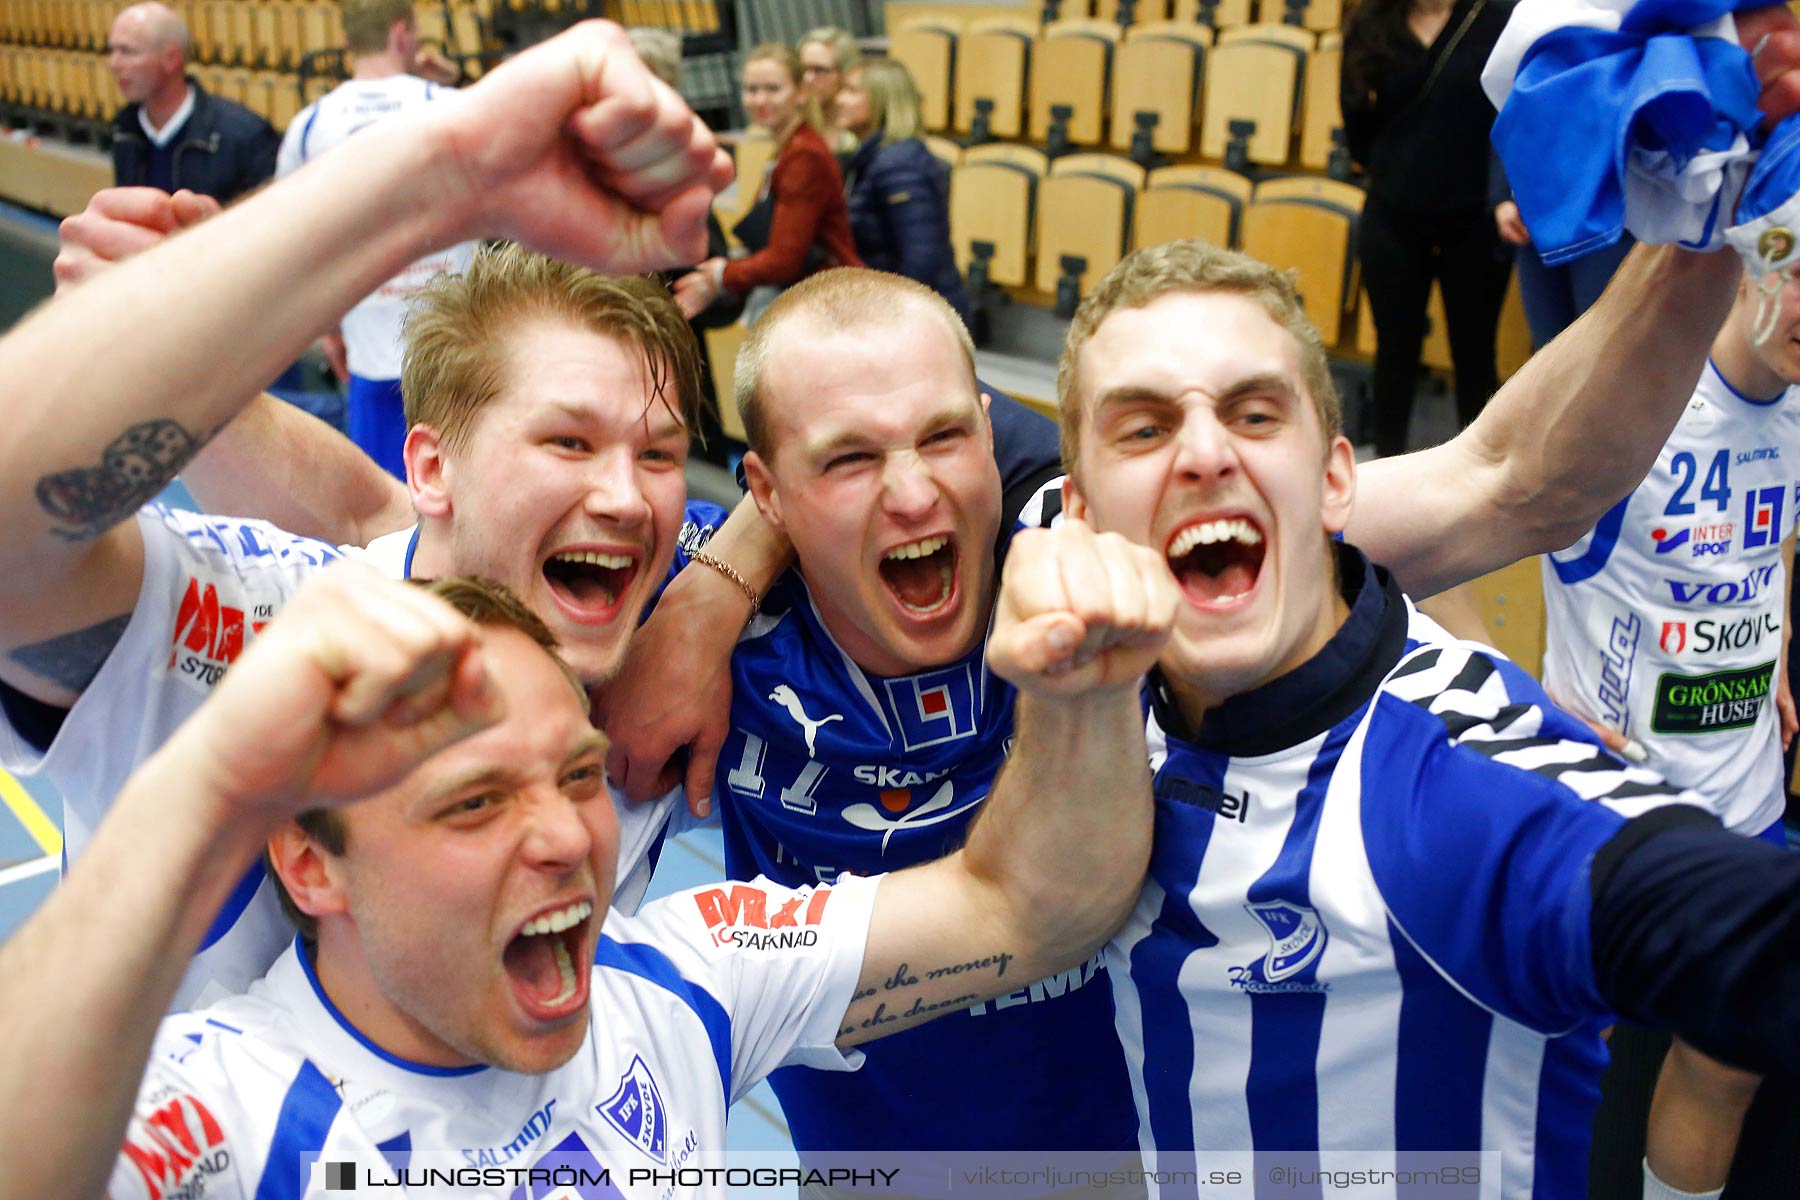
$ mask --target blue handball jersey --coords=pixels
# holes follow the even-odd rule
[[[1589,1133],[1605,1051],[1598,1032],[1608,1017],[1590,962],[1588,869],[1594,854],[1630,817],[1683,796],[1653,773],[1615,759],[1515,666],[1487,648],[1454,640],[1411,608],[1385,574],[1347,545],[1338,550],[1350,614],[1329,645],[1298,669],[1207,713],[1200,730],[1183,732],[1180,714],[1154,686],[1151,737],[1157,819],[1151,871],[1136,910],[1108,948],[1121,1034],[1140,1101],[1146,1166],[1175,1166],[1183,1153],[1254,1150],[1314,1153],[1324,1171],[1353,1162],[1333,1154],[1376,1151],[1501,1151],[1502,1187],[1480,1194],[1544,1200],[1584,1194]]]
[[[846,873],[869,875],[935,860],[961,845],[1011,745],[1014,695],[1010,686],[987,672],[980,647],[958,661],[913,676],[880,679],[858,668],[827,633],[797,572],[776,587],[734,652],[732,730],[721,754],[715,791],[724,828],[727,872],[735,880],[765,875],[788,886],[815,885]],[[1007,1150],[1130,1151],[1136,1147],[1136,1121],[1101,955],[1087,964],[1043,980],[1020,979],[1011,993],[863,1047],[867,1064],[852,1076],[787,1067],[770,1077],[800,1150]]]

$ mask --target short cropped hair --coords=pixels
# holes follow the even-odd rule
[[[672,88],[678,88],[682,56],[682,38],[674,32],[666,29],[642,26],[629,28],[627,34],[633,49],[651,72]]]
[[[921,99],[915,82],[905,65],[893,59],[871,59],[852,69],[861,77],[863,91],[868,95],[870,119],[874,127],[882,131],[884,141],[891,143],[920,138],[924,131]]]
[[[1310,397],[1328,443],[1341,432],[1341,404],[1330,374],[1328,358],[1318,331],[1303,310],[1292,273],[1279,270],[1248,256],[1200,240],[1182,240],[1136,250],[1110,270],[1080,305],[1068,331],[1059,361],[1057,381],[1062,459],[1065,470],[1075,473],[1084,406],[1075,386],[1080,351],[1107,317],[1122,309],[1142,308],[1170,294],[1223,292],[1240,295],[1255,302],[1290,333],[1298,347],[1302,382]],[[1208,331],[1196,328],[1194,337],[1209,337]]]
[[[626,343],[641,351],[653,390],[650,405],[659,402],[692,430],[700,401],[701,360],[696,338],[665,286],[648,277],[603,275],[510,245],[479,251],[467,273],[439,275],[415,296],[406,319],[401,383],[407,425],[426,423],[439,431],[447,448],[464,448],[482,408],[502,391],[510,339],[521,321],[537,319],[559,320]]]
[[[412,0],[341,0],[341,17],[346,46],[351,52],[368,54],[381,52],[387,49],[389,31],[395,22],[404,21],[411,25],[416,20]]]
[[[576,675],[557,652],[558,642],[545,623],[505,586],[480,576],[464,576],[412,581],[441,599],[477,625],[494,628],[509,628],[524,633],[545,650],[568,679],[585,710],[588,705],[587,693]],[[340,809],[311,808],[300,813],[295,821],[310,840],[331,856],[342,856],[348,847],[348,831]],[[273,880],[282,909],[309,945],[317,940],[317,919],[299,910],[272,867],[267,874]]]
[[[772,454],[764,378],[772,338],[783,324],[806,319],[832,331],[865,330],[873,337],[884,337],[909,302],[938,317],[957,340],[969,373],[971,387],[975,387],[974,344],[960,316],[937,292],[911,278],[865,268],[839,267],[819,272],[783,291],[750,329],[734,363],[734,393],[750,448],[766,458]]]

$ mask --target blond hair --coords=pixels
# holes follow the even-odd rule
[[[1136,250],[1111,269],[1079,307],[1069,328],[1059,362],[1057,379],[1061,453],[1065,469],[1074,474],[1078,457],[1083,406],[1075,380],[1081,349],[1107,317],[1119,310],[1145,307],[1168,294],[1221,292],[1240,295],[1257,303],[1293,337],[1299,352],[1301,379],[1319,418],[1327,444],[1341,432],[1341,405],[1330,374],[1328,357],[1317,330],[1303,310],[1292,273],[1279,270],[1246,255],[1199,240],[1184,240]],[[1205,330],[1195,330],[1194,336],[1208,336]]]
[[[389,31],[395,22],[404,21],[410,26],[416,21],[412,0],[341,0],[341,17],[346,46],[351,52],[369,54],[387,50]]]
[[[903,63],[890,59],[871,59],[854,68],[861,80],[862,89],[869,98],[869,114],[873,128],[881,131],[885,142],[896,142],[920,138],[924,131],[921,99],[913,77]]]
[[[802,86],[802,65],[796,50],[787,44],[778,42],[766,42],[753,47],[743,58],[743,68],[759,61],[772,61],[781,65],[788,75],[798,97],[798,107],[802,120],[823,137],[829,129],[818,101],[806,93]]]
[[[433,580],[409,580],[447,603],[478,626],[513,629],[523,633],[544,649],[569,681],[585,711],[589,702],[585,688],[557,651],[559,643],[544,622],[504,585],[479,576],[462,576]],[[341,809],[314,808],[303,811],[294,819],[306,836],[328,854],[339,857],[347,851],[348,831]],[[317,940],[317,921],[312,915],[300,911],[265,855],[265,865],[284,913],[309,945]]]
[[[414,297],[406,321],[401,385],[407,426],[423,423],[437,430],[448,449],[464,448],[482,408],[502,390],[510,339],[521,320],[558,320],[624,342],[640,351],[653,389],[649,404],[660,403],[692,429],[700,401],[701,360],[695,336],[664,285],[647,277],[602,275],[510,245],[480,250],[466,274],[438,276]]]
[[[939,318],[956,338],[968,370],[971,388],[975,387],[974,344],[958,313],[936,291],[910,278],[865,268],[840,267],[818,272],[782,292],[750,330],[739,350],[734,366],[734,393],[750,448],[766,458],[772,454],[764,380],[771,343],[778,329],[789,322],[805,319],[836,332],[864,330],[876,335],[891,331],[902,306],[912,302]]]
[[[828,47],[840,72],[849,70],[863,61],[861,51],[854,37],[842,28],[823,25],[810,30],[795,42],[796,52],[810,44],[822,44]]]

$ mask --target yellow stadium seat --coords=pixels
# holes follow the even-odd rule
[[[1030,147],[1001,143],[970,148],[952,172],[950,218],[952,242],[960,270],[967,275],[975,242],[990,243],[993,248],[988,277],[995,283],[1024,287],[1029,281],[1028,271],[1037,188],[1049,165],[1046,156]]]
[[[1121,151],[1130,149],[1139,113],[1154,113],[1157,118],[1152,135],[1152,149],[1165,154],[1185,154],[1192,149],[1197,111],[1198,84],[1213,33],[1205,26],[1162,23],[1136,25],[1128,30],[1114,57],[1110,144]]]
[[[1310,176],[1266,181],[1256,187],[1244,220],[1242,250],[1265,263],[1296,272],[1303,305],[1327,346],[1337,346],[1344,331],[1344,318],[1357,295],[1353,232],[1365,196],[1360,187]]]
[[[1024,100],[1030,75],[1030,58],[1037,27],[1031,22],[1013,18],[995,18],[973,22],[958,43],[954,102],[956,130],[966,133],[973,129],[978,101],[992,104],[988,130],[995,137],[1018,137],[1024,133]]]

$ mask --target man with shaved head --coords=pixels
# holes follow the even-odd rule
[[[125,8],[114,21],[108,38],[108,66],[128,104],[115,116],[113,153],[116,184],[153,186],[169,192],[184,188],[229,202],[273,177],[278,138],[268,122],[237,103],[207,93],[185,70],[189,34],[180,16],[165,4],[150,1]]]

